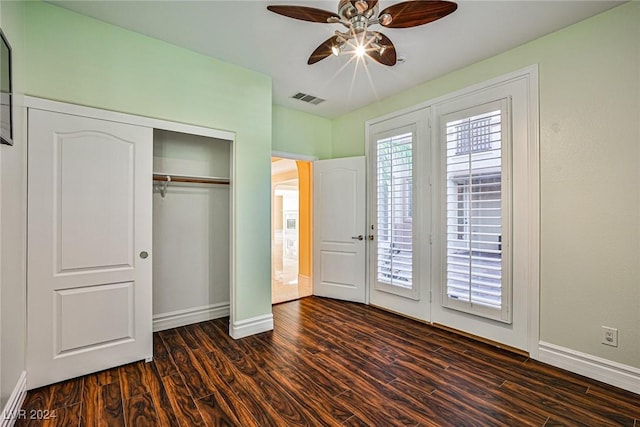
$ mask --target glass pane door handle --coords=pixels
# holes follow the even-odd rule
[[[364,236],[363,235],[359,235],[357,236],[352,236],[351,239],[358,240],[364,240]]]

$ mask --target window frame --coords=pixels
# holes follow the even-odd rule
[[[401,218],[403,222],[411,224],[412,230],[412,268],[411,287],[404,287],[378,280],[378,259],[379,236],[377,212],[370,212],[371,224],[375,226],[375,244],[371,251],[372,264],[370,269],[372,276],[372,283],[375,290],[412,299],[416,300],[420,298],[419,274],[417,261],[419,254],[417,223],[407,216],[407,210],[403,202]],[[416,143],[418,133],[416,123],[406,125],[381,131],[372,135],[371,159],[372,165],[377,165],[378,156],[377,151],[377,145],[379,141],[405,134],[411,134],[412,156],[411,190],[411,211],[413,216],[418,208],[416,201],[416,170],[418,159]],[[373,198],[372,205],[377,206],[378,202],[377,198],[378,184],[377,168],[374,166],[370,178],[374,187],[371,193]],[[407,177],[400,177],[402,189],[400,191],[403,201],[407,200],[406,193],[406,183]]]

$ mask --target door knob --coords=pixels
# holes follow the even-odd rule
[[[142,251],[143,252],[140,252],[139,256],[141,257],[139,258],[146,259],[148,257],[148,253],[146,251]]]
[[[352,236],[351,239],[358,240],[364,240],[364,236],[363,235],[359,235],[357,236]]]

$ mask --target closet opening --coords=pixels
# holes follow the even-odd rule
[[[280,303],[312,295],[311,264],[311,167],[312,162],[272,157],[272,231],[271,235],[272,247],[272,304]]]
[[[155,129],[154,133],[153,154],[153,325],[154,331],[176,327],[230,315],[230,187],[231,141],[209,137]]]

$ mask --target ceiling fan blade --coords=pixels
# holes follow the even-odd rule
[[[331,48],[339,44],[337,36],[333,36],[324,42],[313,51],[308,60],[308,65],[312,65],[329,56],[333,53]]]
[[[303,6],[279,5],[271,5],[266,8],[272,12],[288,17],[310,22],[327,23],[329,18],[340,19],[340,17],[335,13],[315,8]]]
[[[389,38],[383,34],[378,33],[382,38],[377,42],[379,45],[384,47],[384,51],[381,56],[379,51],[376,49],[367,52],[368,56],[374,60],[384,65],[391,66],[395,65],[397,61],[397,55],[395,47]]]
[[[407,1],[395,4],[387,8],[380,12],[379,17],[385,14],[389,14],[392,18],[391,22],[385,25],[381,19],[381,25],[390,28],[407,28],[422,25],[439,19],[453,12],[457,9],[457,4],[449,1],[423,1]]]

